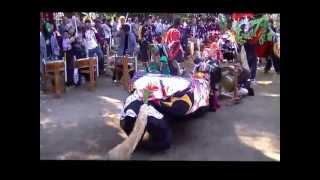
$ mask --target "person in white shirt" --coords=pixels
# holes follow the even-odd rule
[[[86,20],[85,23],[86,29],[84,35],[84,39],[86,48],[88,52],[88,56],[90,57],[94,57],[96,55],[98,58],[98,62],[99,73],[100,75],[104,74],[104,59],[103,54],[100,47],[98,45],[95,34],[98,32],[91,26],[91,22],[90,20]]]

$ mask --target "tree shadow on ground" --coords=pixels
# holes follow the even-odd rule
[[[202,117],[194,118],[183,121],[172,123],[173,139],[171,148],[165,152],[155,153],[143,150],[138,150],[133,153],[132,160],[178,160],[241,161],[275,161],[265,155],[262,151],[248,145],[241,140],[236,124],[237,122],[237,117],[231,118],[227,115],[231,113],[230,109],[216,112],[208,112]],[[120,112],[121,104],[124,100],[127,94],[122,87],[110,86],[113,91],[106,91],[97,89],[94,93],[87,93],[87,95],[91,95],[94,100],[99,102],[102,114],[82,121],[75,120],[67,123],[63,122],[57,123],[57,125],[48,129],[44,128],[40,128],[40,159],[105,159],[108,151],[123,141],[124,137],[122,130],[119,127],[119,123],[116,118],[118,112]],[[252,133],[250,136],[255,137]],[[71,100],[70,96],[67,100]]]

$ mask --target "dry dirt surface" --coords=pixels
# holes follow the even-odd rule
[[[268,74],[264,74],[262,70],[258,70],[257,77],[257,85],[254,86],[255,90],[255,96],[243,98],[240,104],[229,106],[225,99],[222,103],[223,107],[216,112],[208,112],[203,117],[182,122],[172,124],[173,136],[172,146],[169,150],[159,153],[150,152],[138,149],[133,153],[132,160],[182,160],[237,161],[280,161],[280,76],[274,73],[273,71]],[[95,160],[104,160],[108,151],[123,141],[126,136],[120,128],[118,119],[123,102],[128,94],[122,87],[114,84],[110,77],[99,77],[97,84],[97,89],[94,91],[90,91],[84,86],[68,89],[66,93],[59,99],[55,99],[51,94],[40,94],[40,159],[50,159],[61,160],[72,159]]]

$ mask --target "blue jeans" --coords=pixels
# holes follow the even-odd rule
[[[90,57],[94,57],[95,53],[98,57],[98,62],[99,74],[103,74],[104,70],[104,57],[100,47],[98,45],[97,47],[93,49],[89,49],[88,52],[88,56]]]
[[[250,79],[255,79],[256,75],[257,65],[257,58],[255,57],[247,57],[248,65],[250,69]]]

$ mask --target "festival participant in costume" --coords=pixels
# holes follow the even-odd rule
[[[46,55],[47,59],[45,60],[55,60],[60,58],[61,57],[60,52],[60,48],[57,41],[56,36],[53,32],[53,27],[49,22],[45,22],[43,26],[43,36],[45,40],[46,48]]]
[[[96,55],[98,58],[98,63],[99,73],[100,75],[104,74],[104,59],[103,54],[99,46],[98,47],[98,42],[96,38],[96,34],[97,32],[93,27],[92,29],[90,20],[86,20],[85,22],[86,26],[86,29],[83,35],[84,36],[84,40],[86,45],[86,49],[88,50],[88,55],[89,57],[93,57]]]
[[[176,74],[182,75],[184,71],[184,70],[181,64],[183,62],[184,52],[181,43],[181,34],[179,30],[180,24],[180,20],[178,17],[176,20],[175,18],[174,24],[171,26],[166,34],[165,41],[169,50],[168,53],[169,61],[169,65],[171,66],[174,64],[176,64],[178,69],[178,73]],[[171,72],[174,73],[173,69],[175,68],[171,67]]]

